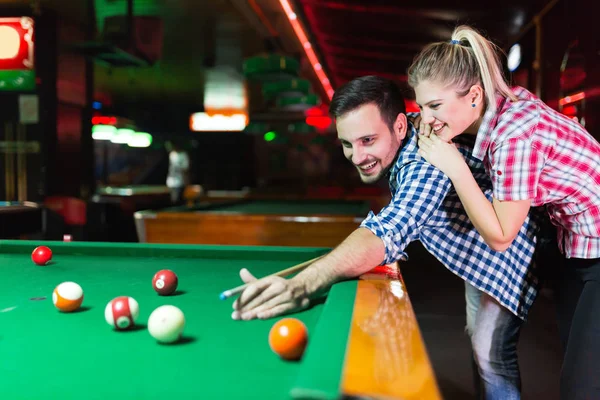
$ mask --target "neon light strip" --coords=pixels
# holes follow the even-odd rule
[[[585,92],[580,92],[570,96],[567,96],[559,100],[559,104],[562,106],[579,101],[585,98]]]
[[[327,95],[330,101],[333,96],[334,91],[327,76],[323,70],[322,66],[312,48],[312,46],[299,22],[295,13],[287,0],[279,0],[281,5],[285,12],[298,38],[302,45],[311,64]]]

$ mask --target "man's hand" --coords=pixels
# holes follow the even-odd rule
[[[379,264],[385,257],[385,246],[383,241],[366,228],[358,228],[346,238],[343,242],[324,257],[316,261],[291,279],[286,279],[279,277],[270,277],[257,280],[247,269],[240,270],[240,277],[248,286],[234,303],[233,308],[232,318],[245,320],[256,319],[267,319],[287,313],[295,312],[309,307],[311,299],[323,294],[334,284],[339,281],[360,276]]]
[[[264,279],[258,280],[245,268],[240,271],[240,276],[243,282],[250,284],[240,295],[235,301],[233,305],[234,312],[232,314],[232,318],[236,320],[266,319],[271,318],[287,313],[301,310],[309,306],[310,300],[306,293],[305,287],[297,278],[287,279],[279,277],[269,277]]]

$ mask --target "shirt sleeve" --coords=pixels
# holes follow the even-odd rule
[[[183,170],[185,170],[189,168],[189,159],[186,153],[172,153],[170,156],[170,161],[173,167]]]
[[[519,137],[509,139],[498,145],[491,153],[490,166],[490,173],[493,186],[493,193],[495,198],[502,201],[515,201],[535,198],[537,194],[537,189],[541,173],[544,166],[544,156],[532,142],[529,138],[523,138]]]
[[[184,170],[187,170],[189,167],[189,158],[187,154],[188,153],[181,153],[180,167]]]
[[[383,240],[385,247],[385,258],[383,264],[388,264],[408,258],[404,250],[411,241],[418,240],[422,228],[431,217],[434,211],[438,209],[451,187],[451,182],[442,172],[426,162],[414,161],[401,168],[396,178],[398,186],[392,201],[377,214],[370,212],[360,226],[367,229]]]

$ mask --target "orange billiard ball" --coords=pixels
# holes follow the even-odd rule
[[[166,296],[172,294],[176,291],[178,284],[178,277],[173,271],[166,269],[157,272],[154,276],[152,281],[152,285],[155,291],[160,295]]]
[[[53,303],[57,309],[63,312],[71,312],[79,309],[82,303],[84,295],[81,286],[74,282],[63,282],[55,288],[52,295]]]
[[[50,248],[46,246],[39,246],[34,249],[31,256],[34,263],[41,266],[46,265],[52,258],[52,252]]]
[[[284,318],[274,324],[269,333],[269,344],[272,350],[282,358],[286,360],[296,360],[301,358],[306,347],[308,338],[307,329],[303,322],[294,318]]]

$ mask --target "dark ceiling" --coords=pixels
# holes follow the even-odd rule
[[[304,27],[334,88],[355,77],[372,74],[390,77],[401,83],[406,80],[405,73],[413,57],[423,46],[432,41],[449,40],[453,28],[460,23],[467,23],[481,30],[501,46],[507,46],[551,0],[505,0],[501,2],[466,0],[455,2],[440,0],[423,0],[416,2],[381,0],[289,0]],[[154,65],[144,68],[112,68],[99,65],[96,70],[96,89],[110,94],[114,98],[125,103],[146,102],[167,102],[179,104],[189,104],[190,108],[201,109],[206,81],[206,71],[215,67],[227,67],[235,79],[242,78],[242,59],[270,49],[300,57],[304,55],[278,0],[133,0],[134,14],[139,15],[147,14],[160,16],[164,24],[163,53],[161,59]],[[84,27],[88,24],[88,4],[95,4],[98,26],[107,10],[119,7],[126,12],[126,0],[0,0],[0,6],[7,4],[36,4],[56,10],[66,20]],[[310,79],[314,90],[327,100],[316,77],[304,64],[305,77]]]
[[[497,2],[474,0],[464,0],[457,2],[438,0],[423,0],[416,2],[381,0],[295,0],[294,3],[315,42],[334,88],[353,78],[364,75],[375,74],[388,77],[401,82],[406,82],[406,71],[416,53],[429,42],[449,40],[454,27],[460,24],[468,24],[478,29],[501,46],[508,46],[532,20],[533,16],[547,4],[549,0],[508,0]]]

